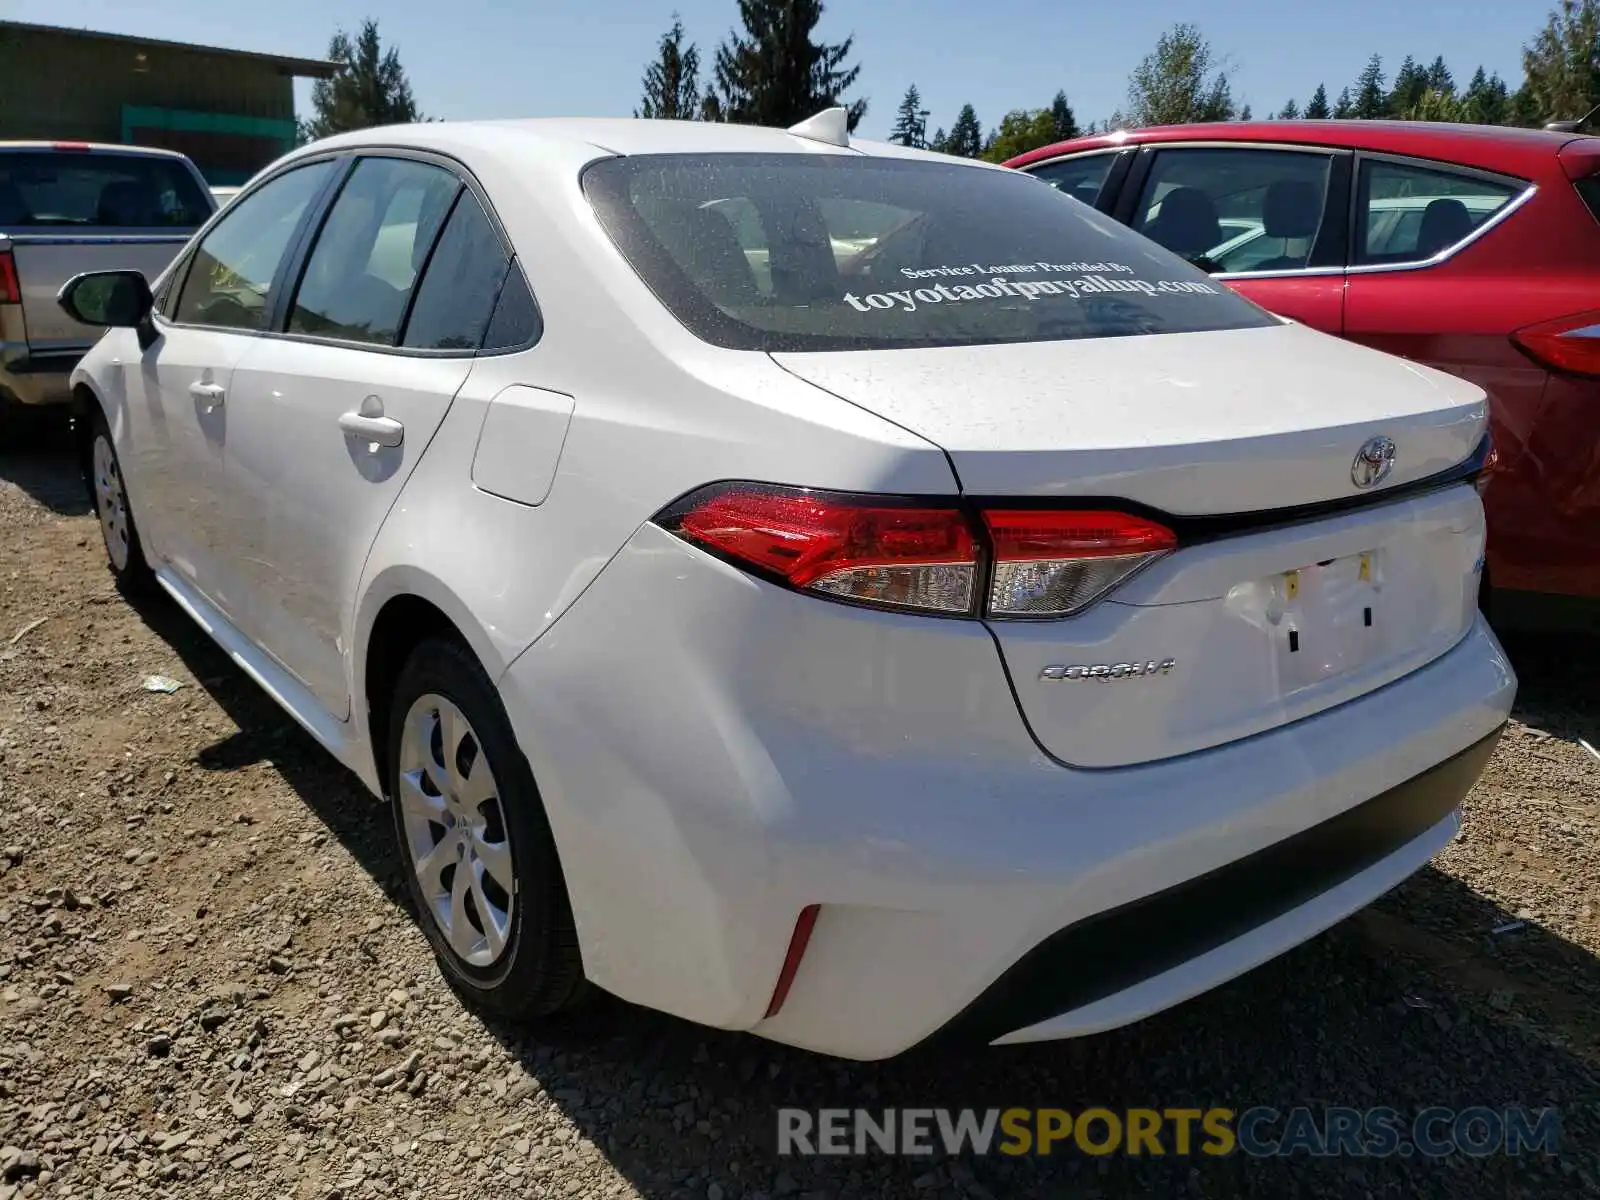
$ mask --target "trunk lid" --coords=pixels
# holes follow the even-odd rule
[[[1352,460],[1365,439],[1381,434],[1397,443],[1395,462],[1380,488],[1391,488],[1447,469],[1470,456],[1484,430],[1482,391],[1456,378],[1289,323],[1268,328],[984,346],[773,355],[781,366],[802,378],[927,438],[948,452],[965,493],[978,496],[1115,497],[1183,515],[1249,512],[1297,506],[1359,495],[1351,476]]]
[[[1484,539],[1483,510],[1475,489],[1465,483],[1383,499],[1385,493],[1445,471],[1470,458],[1486,429],[1483,393],[1464,381],[1294,326],[1269,329],[955,349],[775,356],[791,372],[933,440],[949,453],[965,494],[1017,507],[1016,498],[1086,507],[1147,506],[1168,515],[1180,546],[1077,615],[1047,620],[989,620],[1020,706],[1040,746],[1067,764],[1105,769],[1192,753],[1293,722],[1392,682],[1443,654],[1473,626]],[[1355,483],[1357,451],[1374,436],[1391,438],[1397,450],[1388,476],[1366,489]],[[1185,520],[1271,512],[1367,496],[1373,503],[1282,523]]]

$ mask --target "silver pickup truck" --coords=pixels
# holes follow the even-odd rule
[[[69,279],[88,270],[138,269],[153,281],[199,226],[215,212],[216,204],[195,166],[183,155],[163,150],[82,143],[0,142],[0,403],[47,404],[70,400],[69,373],[103,331],[71,320],[56,303],[57,293]]]

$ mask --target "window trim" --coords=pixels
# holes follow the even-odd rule
[[[1298,268],[1258,271],[1216,272],[1209,277],[1220,281],[1290,279],[1344,276],[1352,246],[1349,220],[1357,176],[1354,161],[1359,152],[1350,148],[1317,144],[1208,139],[1197,140],[1146,142],[1139,144],[1140,160],[1125,179],[1125,195],[1116,208],[1115,218],[1132,230],[1133,215],[1159,153],[1171,150],[1265,150],[1316,155],[1330,159],[1328,182],[1321,224],[1310,254],[1311,264]]]
[[[443,153],[407,146],[376,143],[343,148],[296,158],[251,183],[227,205],[219,207],[209,222],[193,235],[188,249],[177,259],[173,269],[184,274],[173,295],[180,294],[197,247],[227,209],[292,170],[318,162],[333,161],[337,166],[322,190],[314,196],[291,238],[273,282],[266,329],[250,330],[176,322],[159,313],[158,327],[201,330],[418,358],[457,358],[496,357],[528,351],[542,340],[546,324],[542,307],[504,224],[480,182],[460,160]],[[539,318],[534,338],[521,345],[491,349],[445,350],[380,345],[288,331],[286,327],[293,297],[297,292],[316,237],[359,159],[373,157],[411,159],[446,169],[476,198],[506,252],[511,268],[520,271]],[[434,247],[461,197],[459,191],[435,238]],[[418,287],[414,287],[398,335],[402,337]],[[280,274],[284,283],[293,279],[293,290],[280,286]],[[418,273],[419,285],[427,268]]]
[[[1346,274],[1365,275],[1428,269],[1443,264],[1486,235],[1530,201],[1539,190],[1538,184],[1522,178],[1442,160],[1372,151],[1357,150],[1351,182],[1349,208],[1347,216],[1348,248]],[[1428,258],[1392,263],[1357,264],[1362,202],[1361,172],[1367,162],[1381,162],[1441,174],[1451,174],[1511,188],[1514,192],[1510,199],[1464,237]]]

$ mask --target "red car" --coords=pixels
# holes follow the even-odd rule
[[[1600,137],[1506,128],[1400,122],[1274,121],[1165,127],[1076,139],[1021,155],[1006,164],[1035,175],[1188,258],[1270,310],[1308,325],[1469,378],[1490,393],[1497,461],[1485,487],[1489,527],[1485,599],[1496,625],[1600,629]]]

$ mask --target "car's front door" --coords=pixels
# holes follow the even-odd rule
[[[135,388],[135,459],[132,484],[141,505],[138,515],[158,564],[171,570],[232,618],[239,609],[237,563],[239,531],[227,528],[225,461],[230,416],[229,402],[235,368],[263,329],[294,233],[333,174],[333,163],[324,159],[286,172],[243,197],[210,229],[178,269],[154,320],[159,336],[141,356]]]
[[[1245,144],[1193,146],[1160,144],[1142,151],[1115,211],[1119,218],[1273,312],[1335,335],[1342,333],[1347,201],[1350,169],[1350,153],[1322,148],[1259,147]]]
[[[233,500],[265,514],[266,538],[242,562],[250,597],[240,627],[312,692],[334,717],[348,713],[347,631],[360,572],[381,525],[468,374],[511,260],[504,243],[473,192],[442,163],[376,155],[358,160],[306,254],[303,274],[282,318],[283,328],[253,347],[236,370],[227,467]]]

